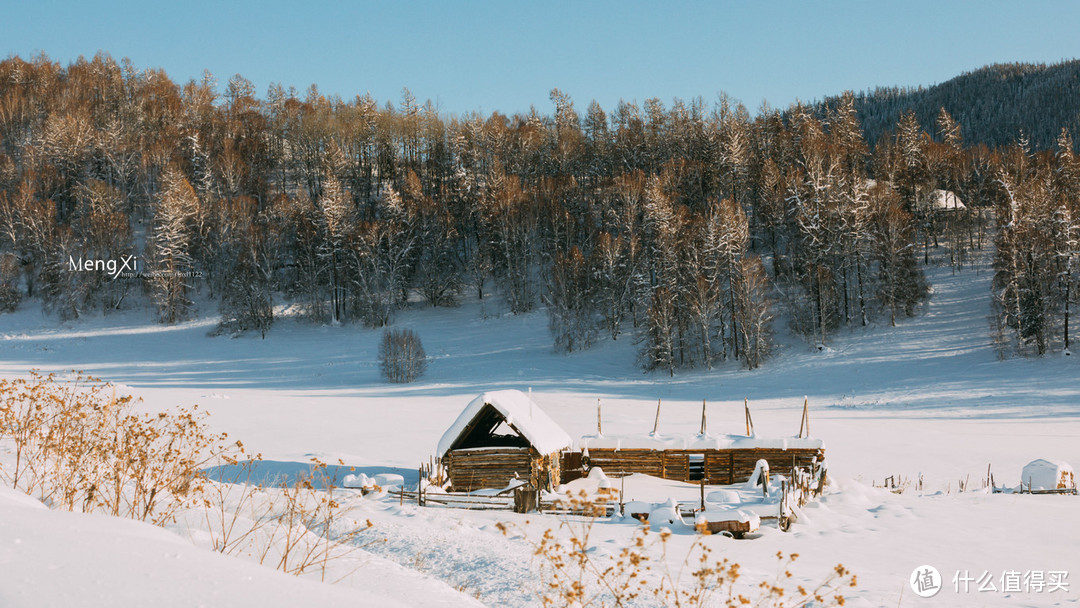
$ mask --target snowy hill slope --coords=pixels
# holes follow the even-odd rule
[[[0,489],[0,563],[3,582],[0,586],[0,607],[137,606],[153,605],[165,607],[216,606],[324,605],[401,607],[415,605],[386,594],[332,586],[288,576],[261,566],[199,549],[183,538],[151,525],[112,517],[50,511],[34,499],[5,487]]]

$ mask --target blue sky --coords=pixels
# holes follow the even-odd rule
[[[863,90],[879,85],[930,85],[988,63],[1010,61],[1054,62],[1080,56],[1080,2],[953,2],[577,2],[259,2],[50,2],[46,0],[8,5],[0,30],[0,53],[26,57],[42,51],[63,63],[104,50],[116,58],[129,57],[138,68],[161,67],[177,82],[187,82],[209,68],[222,86],[236,72],[252,80],[261,96],[272,81],[303,91],[313,82],[325,93],[350,98],[367,91],[381,101],[399,101],[405,86],[421,101],[430,99],[444,112],[522,112],[532,106],[549,113],[548,91],[556,87],[571,95],[581,112],[593,98],[609,111],[618,101],[701,97],[711,103],[722,90],[754,110],[764,99],[781,108],[797,99],[812,100],[848,89]]]

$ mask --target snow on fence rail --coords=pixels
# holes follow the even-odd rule
[[[404,500],[415,501],[421,506],[435,506],[471,510],[499,510],[510,511],[515,510],[515,496],[511,494],[490,495],[459,492],[438,492],[407,490],[395,490],[388,495]],[[586,509],[575,507],[565,499],[561,497],[557,499],[541,499],[536,503],[537,511],[548,514],[584,514]],[[618,510],[618,503],[591,504],[588,511],[598,515],[613,516]]]

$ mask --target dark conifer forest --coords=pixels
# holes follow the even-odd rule
[[[925,90],[886,90],[753,113],[729,98],[580,104],[556,89],[529,114],[444,115],[404,90],[400,99],[342,98],[272,86],[262,96],[242,76],[175,83],[164,73],[100,55],[65,66],[43,57],[0,61],[0,311],[35,305],[64,320],[151,305],[162,323],[180,323],[213,303],[225,332],[272,332],[275,305],[289,303],[313,322],[385,327],[404,306],[450,307],[476,297],[515,315],[545,309],[555,349],[578,352],[601,340],[635,340],[643,368],[673,375],[678,369],[767,365],[772,335],[781,322],[819,348],[844,328],[894,325],[921,311],[929,294],[923,271],[927,264],[945,264],[966,273],[981,259],[994,259],[991,335],[1003,356],[1037,355],[1069,348],[1080,253],[1080,168],[1071,134],[1078,128],[1077,61],[1056,66],[993,66]],[[72,269],[90,262],[98,271]]]
[[[913,111],[921,124],[932,124],[942,107],[952,115],[963,131],[965,140],[970,144],[984,144],[991,147],[1005,147],[1015,142],[1022,131],[1035,149],[1048,149],[1055,146],[1062,127],[1075,134],[1080,128],[1080,59],[1050,65],[1017,63],[991,65],[965,73],[937,85],[913,88],[883,87],[856,95],[855,107],[868,142],[875,142],[882,136],[892,131],[903,112]],[[818,105],[820,109],[837,102],[839,98],[832,98]]]

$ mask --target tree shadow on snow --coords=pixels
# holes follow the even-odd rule
[[[202,470],[209,480],[225,483],[259,485],[269,487],[274,486],[291,485],[308,478],[316,489],[327,489],[331,487],[342,487],[345,476],[365,474],[370,477],[380,474],[397,474],[403,477],[406,486],[417,484],[419,477],[418,471],[398,467],[380,466],[355,466],[327,464],[324,468],[319,468],[312,463],[265,460],[248,460],[232,465],[220,465]]]

